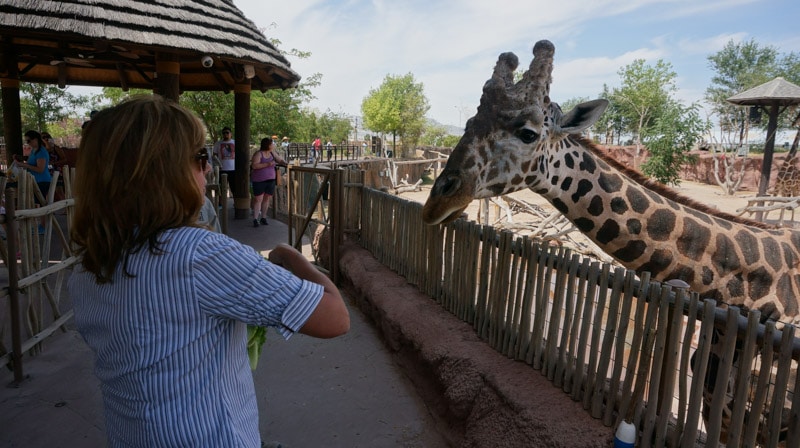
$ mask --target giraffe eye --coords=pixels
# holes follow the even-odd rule
[[[520,140],[527,144],[529,144],[533,142],[537,139],[539,135],[534,131],[530,129],[524,128],[518,131],[518,136]]]

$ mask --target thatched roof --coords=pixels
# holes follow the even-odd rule
[[[788,81],[781,77],[778,77],[770,81],[728,98],[727,101],[734,104],[743,105],[759,105],[763,106],[776,104],[780,106],[784,106],[800,104],[800,87]]]
[[[290,64],[249,19],[229,0],[162,0],[158,2],[137,0],[82,0],[60,1],[38,0],[4,0],[0,6],[0,77],[8,77],[15,59],[20,81],[56,84],[153,88],[156,60],[180,62],[180,90],[232,90],[235,83],[245,76],[245,65],[253,66],[252,88],[259,90],[294,87],[301,77],[292,70]],[[204,67],[200,59],[206,55],[214,58],[213,68]]]

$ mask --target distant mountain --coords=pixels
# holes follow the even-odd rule
[[[464,128],[456,126],[450,125],[445,125],[431,118],[426,118],[429,125],[440,127],[445,129],[448,134],[452,135],[461,136],[464,132]]]

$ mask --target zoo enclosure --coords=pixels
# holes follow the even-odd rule
[[[350,222],[360,222],[360,243],[374,256],[462,320],[472,325],[478,335],[497,351],[541,371],[595,417],[615,428],[623,419],[632,422],[639,430],[637,446],[716,446],[720,442],[733,446],[778,446],[783,438],[789,447],[800,444],[799,402],[789,403],[798,387],[796,373],[800,347],[791,325],[779,330],[773,323],[760,324],[758,311],[741,318],[737,308],[718,309],[715,303],[649,279],[649,273],[638,277],[631,271],[581,257],[563,248],[550,247],[531,239],[462,220],[443,226],[425,226],[421,218],[421,205],[379,191],[364,189],[361,209],[347,208]],[[703,408],[704,387],[715,330],[738,337],[724,339],[722,358],[713,367],[721,381],[708,409]],[[730,390],[725,394],[727,377],[736,378]],[[732,403],[731,415],[723,415],[724,404]],[[696,372],[690,369],[692,356],[696,356]],[[735,359],[754,360],[736,363]]]

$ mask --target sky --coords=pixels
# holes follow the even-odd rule
[[[742,42],[753,40],[762,46],[773,46],[781,54],[800,51],[800,2],[793,0],[558,0],[550,2],[531,0],[297,0],[286,1],[234,0],[234,4],[270,38],[278,39],[282,50],[296,49],[312,53],[307,59],[289,58],[293,69],[304,77],[322,73],[322,85],[312,90],[316,98],[309,106],[318,110],[360,116],[361,103],[371,90],[379,88],[387,75],[402,76],[411,73],[417,83],[422,83],[431,108],[426,116],[442,124],[460,127],[476,112],[484,82],[489,79],[499,54],[510,51],[518,55],[521,67],[529,66],[535,41],[549,39],[556,47],[551,98],[558,103],[577,98],[597,98],[605,86],[620,87],[619,70],[639,58],[652,66],[660,59],[671,64],[677,76],[677,98],[687,104],[701,101],[714,73],[707,58],[721,50],[729,41]]]

